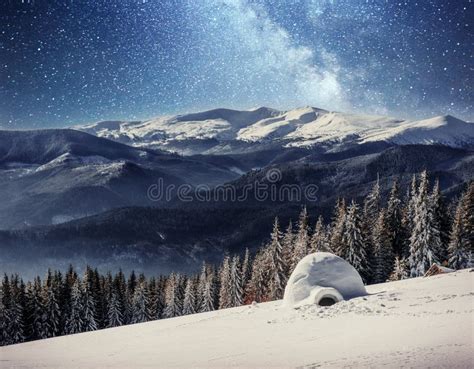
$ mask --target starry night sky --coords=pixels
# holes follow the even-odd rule
[[[263,0],[37,0],[30,4],[21,4],[21,0],[0,0],[0,127],[9,128],[55,127],[107,119],[142,119],[160,115],[188,112],[220,107],[248,109],[263,105],[283,109],[309,105],[332,110],[385,114],[405,118],[419,118],[442,114],[450,114],[473,121],[474,82],[472,21],[474,17],[472,0],[289,0],[285,1]]]

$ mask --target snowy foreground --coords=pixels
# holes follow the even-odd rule
[[[348,367],[397,368],[401,367],[424,368],[474,368],[474,272],[465,271],[448,274],[370,286],[367,288],[369,295],[342,302],[329,307],[308,306],[296,310],[283,307],[281,301],[248,306],[95,332],[57,338],[0,348],[0,368],[241,368],[341,368]]]

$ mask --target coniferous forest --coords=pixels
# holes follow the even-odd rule
[[[453,269],[472,267],[474,246],[474,182],[470,183],[461,197],[449,203],[443,198],[438,181],[430,183],[427,172],[423,172],[418,177],[414,176],[410,187],[403,190],[394,182],[387,200],[382,200],[378,181],[361,204],[342,198],[336,203],[332,219],[326,221],[319,216],[315,225],[310,224],[307,209],[303,208],[297,222],[286,225],[283,231],[277,218],[268,242],[253,256],[247,249],[243,256],[227,254],[219,266],[203,264],[200,273],[193,275],[174,274],[148,278],[133,272],[126,277],[122,272],[102,274],[89,266],[81,276],[71,267],[65,273],[49,270],[44,278],[36,277],[33,281],[24,282],[19,275],[4,275],[0,290],[0,346],[40,339],[221,309],[282,298],[287,281],[296,264],[307,254],[320,251],[331,252],[350,262],[359,273],[366,284],[423,276],[434,262]]]

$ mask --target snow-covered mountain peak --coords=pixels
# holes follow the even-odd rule
[[[344,113],[324,110],[312,107],[304,107],[286,111],[280,111],[265,107],[261,107],[247,111],[242,111],[222,108],[202,112],[172,116],[159,117],[145,121],[137,122],[106,121],[76,128],[99,136],[139,146],[150,146],[173,150],[182,151],[184,143],[213,141],[217,149],[211,149],[208,144],[184,151],[188,153],[203,153],[209,150],[214,153],[219,153],[219,147],[228,147],[228,142],[243,143],[247,145],[263,142],[293,147],[305,147],[316,145],[329,148],[335,144],[354,144],[381,141],[397,144],[443,144],[458,147],[470,146],[474,144],[474,124],[466,122],[448,115],[421,120],[404,120],[383,116]]]

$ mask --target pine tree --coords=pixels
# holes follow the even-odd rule
[[[396,281],[406,279],[408,279],[410,275],[409,267],[409,263],[407,259],[401,258],[397,256],[395,259],[394,263],[394,267],[392,272],[389,278],[389,281]]]
[[[310,252],[332,252],[330,248],[330,244],[326,232],[322,216],[319,216],[317,223],[316,223],[314,231],[310,241]]]
[[[467,242],[469,246],[469,266],[474,266],[474,181],[471,181],[465,194],[463,200],[464,214],[466,214],[463,220],[466,238]]]
[[[48,329],[47,327],[46,312],[42,292],[41,282],[39,277],[36,277],[33,283],[29,282],[27,285],[26,298],[27,324],[29,332],[28,339],[33,340],[47,338]]]
[[[408,255],[408,250],[406,247],[406,243],[404,240],[405,235],[403,229],[402,223],[403,219],[403,209],[402,202],[399,196],[400,191],[398,182],[396,179],[393,183],[390,193],[387,205],[387,213],[386,217],[388,230],[390,234],[392,242],[392,250],[394,254],[400,256],[398,257],[403,257],[404,255]]]
[[[160,276],[160,277],[157,284],[157,316],[160,320],[163,317],[165,305],[165,299],[166,281],[167,281],[166,277],[162,276]]]
[[[374,235],[375,224],[377,221],[381,205],[380,183],[378,173],[377,175],[377,179],[369,194],[365,197],[361,227],[362,227],[362,232],[366,247],[367,272],[366,279],[366,283],[372,283],[372,272],[375,268],[374,263],[374,250],[375,246]]]
[[[248,248],[246,248],[245,251],[244,258],[242,264],[242,287],[245,295],[245,291],[247,290],[247,286],[251,278],[251,262],[250,253]],[[243,299],[245,300],[245,296],[244,297]]]
[[[120,300],[116,291],[112,288],[109,299],[107,309],[107,328],[116,327],[123,325],[123,316],[120,304]]]
[[[268,284],[269,278],[269,264],[270,266],[268,248],[262,248],[256,255],[253,261],[252,268],[252,275],[251,279],[249,283],[249,289],[248,294],[249,300],[259,302],[263,302],[268,300],[269,288]]]
[[[11,277],[10,286],[10,301],[7,310],[6,328],[7,340],[7,344],[13,344],[22,342],[26,339],[25,334],[24,311],[24,306],[22,302],[23,296],[22,296],[24,289],[23,284],[17,275]]]
[[[125,307],[124,316],[125,324],[129,324],[132,320],[133,310],[132,306],[133,302],[133,298],[135,290],[137,283],[137,279],[135,271],[132,270],[127,281],[126,288],[126,293],[124,307]]]
[[[78,277],[77,273],[74,270],[73,266],[70,264],[68,270],[65,275],[64,282],[60,282],[60,286],[59,302],[61,309],[62,313],[61,320],[61,326],[60,330],[61,334],[68,334],[66,327],[67,320],[71,314],[71,299],[72,289],[74,284]],[[56,278],[60,277],[56,272]]]
[[[206,312],[215,310],[215,277],[214,273],[210,267],[203,265],[203,266],[199,281],[200,301],[200,307],[199,312]]]
[[[283,256],[285,275],[287,279],[288,279],[292,271],[293,262],[293,258],[295,243],[295,235],[293,229],[293,225],[291,221],[290,221],[285,232],[284,233],[281,239],[281,243],[283,252]]]
[[[182,302],[179,297],[179,286],[180,280],[179,282],[180,277],[178,274],[172,273],[169,277],[166,285],[165,296],[165,306],[163,314],[164,318],[169,318],[176,317],[182,315]]]
[[[147,292],[147,286],[144,280],[141,280],[137,285],[134,290],[134,294],[132,300],[132,318],[131,323],[133,324],[146,322],[150,320],[149,315],[148,306],[149,308],[149,302]]]
[[[159,319],[160,315],[159,310],[159,297],[158,284],[156,280],[156,278],[152,277],[147,284],[147,293],[149,304],[149,320],[155,320]]]
[[[409,260],[412,277],[423,276],[433,263],[438,263],[437,253],[441,246],[440,234],[434,219],[432,204],[428,192],[429,185],[427,172],[425,170],[421,175],[419,188],[417,194],[415,204],[415,212],[412,234],[410,238],[410,256]]]
[[[448,249],[449,240],[450,224],[449,215],[443,196],[440,189],[439,180],[436,180],[430,199],[430,205],[432,209],[434,226],[439,230],[440,246],[438,250],[436,250],[436,258],[442,263],[448,260],[448,254],[447,247]]]
[[[268,253],[270,265],[269,274],[269,299],[274,300],[283,298],[286,282],[285,266],[284,263],[282,246],[280,241],[281,239],[281,232],[280,232],[277,218],[275,218],[270,244],[268,246]]]
[[[128,313],[132,310],[128,305],[129,302],[127,296],[127,285],[124,273],[120,270],[114,277],[113,282],[113,289],[115,292],[117,297],[118,303],[117,303],[120,310],[120,314],[122,318],[122,326],[129,323],[128,317],[129,319]]]
[[[192,278],[188,278],[186,284],[183,305],[183,315],[188,315],[196,313],[196,301],[195,290],[193,280]]]
[[[378,218],[378,214],[380,209],[381,203],[380,185],[379,176],[377,176],[377,180],[374,185],[372,189],[367,196],[364,201],[364,208],[363,212],[366,222],[373,225]]]
[[[230,279],[231,283],[230,290],[230,305],[233,307],[241,306],[243,303],[243,296],[242,277],[240,265],[240,258],[237,256],[233,256],[230,266]]]
[[[409,259],[410,253],[410,238],[413,232],[414,227],[415,209],[416,208],[417,192],[417,185],[418,187],[416,175],[413,175],[411,183],[407,190],[405,201],[405,205],[403,209],[402,224],[403,239],[404,241],[402,258],[406,258]]]
[[[92,278],[93,278],[93,273],[88,267],[83,279],[82,284],[83,285],[81,291],[83,303],[83,309],[82,320],[83,324],[82,329],[83,332],[89,331],[93,331],[98,329],[96,318],[96,302],[94,298],[94,294],[93,290],[94,286]]]
[[[0,286],[0,347],[6,345],[7,340],[6,331],[6,308],[4,304],[4,299],[3,288],[4,287]]]
[[[65,334],[73,334],[82,332],[83,326],[84,328],[83,317],[84,303],[82,289],[82,285],[79,279],[80,278],[76,278],[71,289],[70,304],[69,303],[70,308],[69,315],[66,320],[65,329]]]
[[[387,224],[386,213],[383,209],[379,212],[379,216],[375,224],[373,232],[374,254],[374,262],[373,283],[385,283],[393,270],[394,261],[394,257],[392,245],[392,237],[393,237]]]
[[[224,258],[222,265],[219,271],[220,290],[219,291],[219,309],[223,309],[231,307],[231,273],[230,258],[227,254]]]
[[[346,206],[345,199],[339,199],[336,205],[330,231],[331,236],[330,239],[330,248],[337,256],[343,257],[344,249],[342,242],[344,231],[345,233],[346,215],[347,211]]]
[[[199,312],[203,311],[201,309],[204,302],[204,294],[207,276],[206,269],[206,264],[203,262],[199,276],[197,288],[197,292],[196,301],[197,299],[198,312]]]
[[[474,210],[473,205],[474,201],[474,182],[470,184],[468,191],[461,197],[458,203],[451,233],[448,251],[449,255],[449,266],[454,269],[463,269],[472,265],[473,242],[472,233],[472,227],[473,217],[472,213]],[[470,232],[469,227],[471,227],[471,235]]]
[[[304,207],[301,212],[299,218],[298,227],[298,231],[295,238],[295,246],[294,246],[292,262],[291,267],[291,271],[295,270],[294,269],[301,259],[308,255],[309,251],[309,239],[308,220],[308,216],[306,207]]]
[[[53,276],[51,271],[49,270],[45,283],[43,287],[43,297],[45,313],[46,329],[46,337],[54,337],[60,334],[61,324],[61,318],[62,312],[60,306],[59,296],[60,292],[60,277],[58,278]]]
[[[367,283],[369,278],[369,273],[367,259],[366,242],[364,239],[362,232],[362,223],[359,211],[359,207],[353,200],[348,209],[344,229],[344,233],[342,239],[341,256],[347,261],[358,271],[365,283]]]

